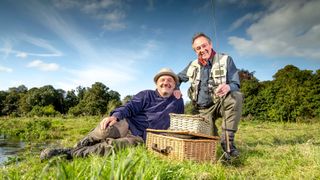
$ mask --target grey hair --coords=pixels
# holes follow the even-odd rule
[[[204,37],[209,41],[207,42],[211,43],[211,39],[206,35],[202,32],[198,32],[197,34],[196,32],[192,38],[192,46],[195,40],[196,39],[200,37]]]

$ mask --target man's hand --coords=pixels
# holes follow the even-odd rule
[[[230,90],[230,86],[227,84],[220,84],[215,91],[215,95],[216,95],[220,97],[222,97],[226,95]]]
[[[180,99],[182,96],[182,94],[180,90],[175,90],[173,91],[173,95],[174,95],[176,99]]]
[[[103,119],[100,123],[100,126],[101,130],[105,130],[107,127],[111,126],[117,122],[117,118],[113,116],[109,116],[111,117],[107,117]]]

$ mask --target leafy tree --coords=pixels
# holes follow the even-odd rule
[[[25,85],[21,85],[16,88],[16,87],[9,88],[9,92],[16,91],[14,92],[21,93],[25,93],[29,90],[28,89]]]
[[[78,99],[79,101],[83,99],[84,97],[85,92],[86,94],[87,89],[85,87],[79,86],[76,88],[77,96],[78,94]]]
[[[1,109],[0,114],[1,116],[5,114],[1,111],[4,109],[5,105],[5,103],[6,97],[8,93],[4,91],[0,91],[0,111]]]
[[[119,101],[116,103],[120,102],[121,104],[120,97],[121,95],[116,91],[111,90],[107,93],[109,94],[109,98],[110,100]]]
[[[70,108],[75,106],[79,103],[79,99],[75,93],[75,90],[70,90],[72,91],[67,91],[66,97],[65,97],[64,101],[65,111],[68,112]]]
[[[38,93],[38,88],[32,88],[20,99],[19,106],[20,112],[24,115],[28,114],[32,109],[32,107],[38,105],[38,104],[40,97]]]
[[[94,83],[91,88],[88,88],[84,95],[83,100],[82,98],[77,106],[79,107],[72,109],[74,110],[75,109],[82,111],[82,114],[89,115],[102,115],[106,113],[107,111],[107,107],[109,99],[109,97],[108,90],[110,89],[103,84],[99,82]]]
[[[68,114],[73,116],[77,116],[86,115],[85,112],[83,112],[82,108],[79,104],[75,106],[70,108],[68,111]]]
[[[244,69],[240,69],[239,72],[239,76],[241,84],[242,82],[242,81],[246,80],[250,80],[255,78],[254,75],[255,71],[251,72],[248,72],[250,71]]]
[[[127,97],[126,95],[122,101],[123,106],[125,104],[133,98],[133,96],[131,95],[127,95]]]
[[[26,92],[27,88],[23,85],[22,85],[17,88],[14,87],[10,88],[9,89],[7,94],[3,102],[3,107],[1,111],[1,114],[6,115],[14,116],[18,116],[21,114],[19,110],[19,102],[24,93]]]
[[[54,105],[53,103],[55,110],[56,110],[60,113],[64,113],[62,114],[66,113],[65,106],[64,97],[66,93],[63,89],[57,89],[56,92],[56,100]]]
[[[53,105],[54,109],[61,113],[64,113],[64,90],[59,89],[59,90],[54,89],[54,87],[50,85],[47,85],[40,88],[33,88],[28,91],[24,96],[20,102],[20,108],[23,113],[23,114],[27,114],[36,106],[43,107],[51,105]]]
[[[306,118],[319,117],[320,95],[320,83],[319,70],[314,74],[309,70],[302,70],[292,65],[288,65],[281,69],[273,76],[274,80],[270,81],[260,82],[256,80],[243,80],[241,90],[245,94],[245,98],[242,115],[246,116],[251,115],[259,119],[277,121],[295,121]]]

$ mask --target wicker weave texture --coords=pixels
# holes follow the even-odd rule
[[[212,135],[213,132],[211,123],[204,117],[199,115],[193,115],[179,114],[175,114],[171,113],[170,116],[170,130],[181,131],[189,131],[191,132],[204,134],[208,135]]]
[[[181,161],[184,160],[191,160],[199,162],[215,162],[216,158],[216,154],[217,140],[209,139],[184,139],[168,136],[166,136],[149,132],[147,134],[147,139],[146,143],[148,150],[149,150],[168,158],[169,159],[173,159]],[[167,152],[160,152],[163,150],[170,150]],[[155,145],[159,149],[155,151]]]

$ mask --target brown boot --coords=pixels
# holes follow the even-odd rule
[[[47,148],[43,150],[40,154],[40,159],[43,160],[49,159],[53,157],[54,156],[56,156],[65,155],[67,159],[72,159],[71,153],[71,149],[69,148],[64,148],[66,149],[61,148],[53,149]]]

